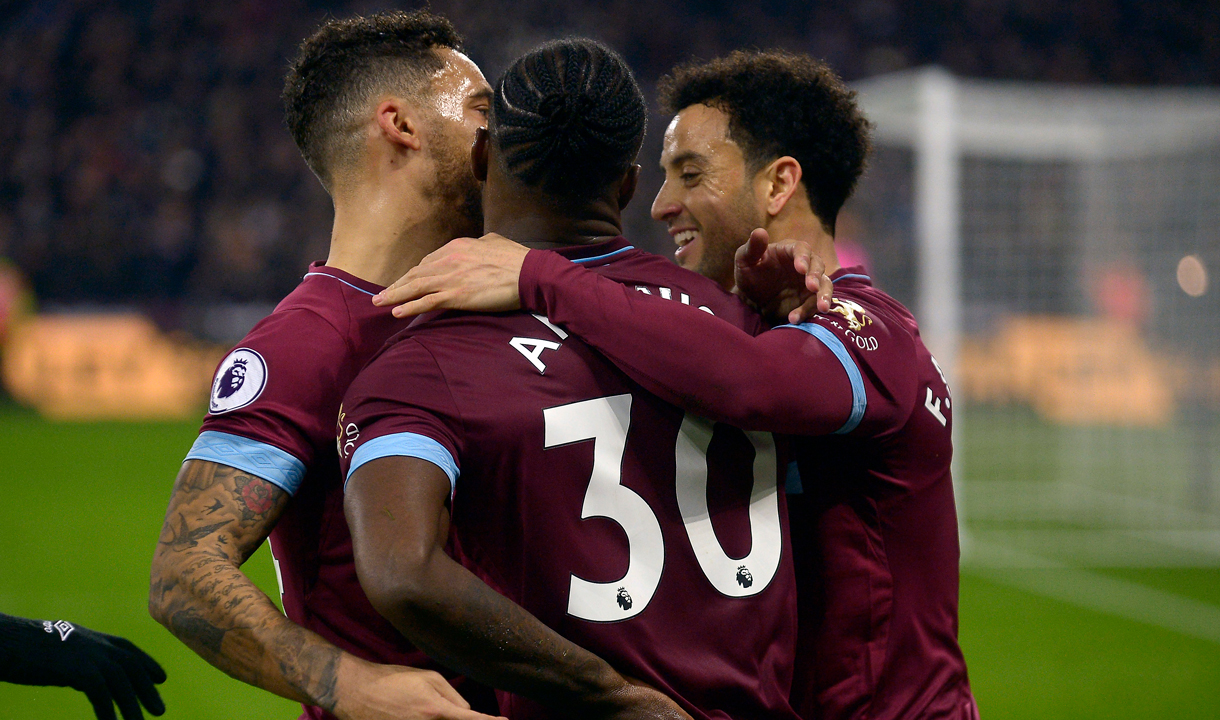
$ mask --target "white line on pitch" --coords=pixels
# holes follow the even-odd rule
[[[972,547],[973,558],[986,563],[964,567],[964,571],[987,580],[1089,609],[1152,625],[1199,639],[1220,643],[1220,607],[1132,582],[1080,569],[976,541]]]

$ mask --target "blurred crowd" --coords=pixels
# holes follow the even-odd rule
[[[0,258],[8,257],[24,272],[42,304],[120,303],[148,308],[187,303],[273,301],[293,288],[309,261],[324,258],[331,218],[329,200],[300,158],[282,122],[279,95],[284,70],[297,45],[325,16],[384,10],[386,3],[289,0],[110,2],[103,0],[40,0],[4,4],[0,10],[0,181]],[[1209,0],[1047,2],[1043,0],[902,0],[729,2],[706,0],[667,2],[544,0],[434,0],[432,10],[448,15],[466,37],[470,54],[492,78],[514,55],[547,38],[575,33],[598,37],[624,52],[650,96],[657,79],[678,61],[713,57],[737,47],[782,47],[823,57],[849,80],[934,62],[965,76],[1082,83],[1220,85],[1220,3]],[[662,118],[654,116],[643,158],[647,172],[626,228],[646,246],[664,251],[667,241],[647,218],[648,204],[660,181],[655,168]]]

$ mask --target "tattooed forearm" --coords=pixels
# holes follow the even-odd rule
[[[227,466],[191,460],[185,464],[176,483],[153,561],[149,600],[150,613],[172,633],[215,666],[238,679],[295,700],[333,710],[337,669],[341,651],[315,634],[288,621],[267,596],[242,573],[240,567],[264,541],[289,500],[287,493],[267,481]]]
[[[225,630],[214,625],[206,619],[196,610],[188,608],[174,613],[169,619],[170,631],[180,638],[190,638],[192,647],[196,647],[216,656],[220,652]]]
[[[298,635],[289,634],[282,637],[274,648],[278,656],[282,658],[279,665],[281,671],[301,692],[314,695],[316,704],[332,711],[336,700],[335,691],[340,653],[338,649],[330,646],[307,642],[308,638]]]

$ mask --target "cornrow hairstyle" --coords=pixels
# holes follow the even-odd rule
[[[646,124],[645,100],[630,69],[620,55],[602,44],[588,39],[567,39],[546,43],[516,60],[498,79],[488,129],[505,172],[527,186],[539,188],[562,201],[577,202],[592,199],[631,167],[642,145]]]
[[[864,168],[870,145],[871,125],[857,106],[856,96],[828,66],[806,55],[777,51],[737,51],[708,63],[691,63],[678,67],[658,84],[662,108],[672,115],[696,103],[711,106],[729,115],[729,135],[742,149],[751,172],[756,173],[772,161],[785,155],[794,157],[802,167],[802,179],[812,207],[828,232],[833,235],[837,213],[853,191]]]
[[[326,21],[302,43],[286,75],[283,95],[286,125],[309,167],[329,190],[336,171],[357,157],[363,142],[359,129],[366,117],[368,99],[378,93],[391,92],[416,100],[428,93],[430,76],[443,68],[443,61],[434,51],[445,48],[461,51],[461,39],[449,20],[422,10],[411,12],[394,11]]]

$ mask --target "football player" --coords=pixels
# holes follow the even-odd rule
[[[795,637],[795,600],[784,498],[778,489],[776,444],[769,433],[750,434],[695,417],[643,390],[588,346],[538,314],[446,314],[416,323],[392,339],[353,382],[344,400],[340,439],[348,480],[345,502],[361,580],[376,608],[429,654],[476,679],[502,689],[501,708],[510,718],[601,717],[795,718],[788,699]],[[621,212],[635,188],[647,109],[630,70],[617,54],[589,40],[568,40],[545,45],[515,61],[498,81],[487,134],[481,132],[473,153],[475,173],[484,183],[485,228],[520,238],[555,260],[643,291],[750,336],[759,319],[713,282],[632,246],[621,235]],[[625,680],[629,675],[675,698],[681,710]],[[686,357],[682,343],[662,343],[651,350]],[[463,564],[444,552],[452,534]]]
[[[599,276],[549,253],[536,252],[499,238],[457,241],[433,256],[378,300],[384,304],[425,296],[395,311],[405,315],[443,307],[501,311],[525,307],[595,347],[643,387],[687,409],[738,427],[800,435],[788,485],[800,614],[793,701],[803,718],[977,718],[957,633],[959,544],[951,476],[952,397],[910,311],[874,286],[863,267],[839,267],[834,244],[835,218],[864,167],[869,128],[851,93],[827,66],[806,56],[779,52],[736,52],[722,59],[678,68],[661,86],[662,104],[675,115],[665,134],[661,163],[666,179],[653,204],[653,217],[666,223],[677,246],[676,260],[727,287],[733,286],[736,252],[739,283],[769,305],[778,285],[769,279],[779,256],[766,248],[768,238],[802,238],[808,247],[797,254],[805,272],[812,252],[824,260],[836,298],[810,319],[796,309],[791,323],[755,337],[687,306]]]
[[[379,616],[361,591],[352,561],[350,537],[343,514],[334,425],[342,395],[355,374],[400,324],[368,299],[449,238],[480,229],[478,186],[469,168],[469,147],[489,108],[491,91],[478,67],[463,54],[459,36],[446,19],[424,12],[390,12],[327,22],[304,42],[288,73],[284,91],[287,124],[306,161],[332,197],[335,215],[328,258],[309,267],[301,283],[219,364],[204,425],[176,480],[153,563],[149,605],[151,614],[204,659],[236,678],[303,704],[308,718],[485,718],[436,672],[428,659]],[[269,535],[281,584],[285,617],[239,568]],[[495,708],[490,690],[462,686],[477,707]]]

